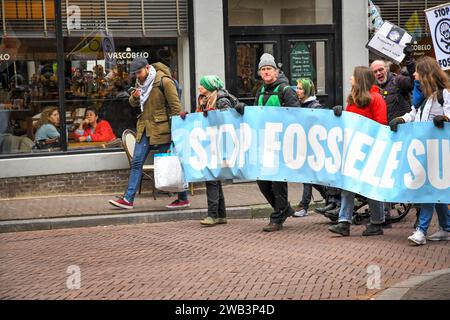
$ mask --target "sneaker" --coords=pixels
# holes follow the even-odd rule
[[[166,208],[171,209],[178,209],[185,208],[190,206],[190,201],[188,200],[181,200],[177,199],[173,201],[173,202],[168,205],[166,205]]]
[[[133,202],[130,202],[123,198],[119,198],[118,200],[109,200],[109,203],[113,205],[114,206],[124,209],[132,209],[133,207]]]
[[[217,223],[218,224],[227,224],[227,219],[225,218],[218,218],[216,219]]]
[[[347,222],[339,222],[338,224],[330,226],[328,229],[330,231],[334,233],[337,233],[343,236],[349,236],[350,232],[350,224]]]
[[[383,228],[381,224],[373,224],[371,223],[366,226],[366,230],[363,231],[362,236],[370,236],[379,235],[383,235]]]
[[[299,209],[301,210],[295,211],[296,212],[292,215],[295,217],[303,217],[308,215],[308,212],[303,208]]]
[[[440,230],[433,234],[427,237],[428,240],[435,241],[449,241],[450,239],[449,234],[450,233],[442,229],[440,229]]]
[[[272,232],[277,231],[282,229],[282,224],[278,224],[273,222],[270,222],[267,226],[263,227],[263,231],[268,232]]]
[[[426,244],[426,238],[424,233],[420,230],[416,230],[408,239],[413,245],[422,245]]]
[[[209,216],[204,219],[200,221],[200,224],[207,226],[212,226],[218,224],[218,223],[217,219],[213,218]]]

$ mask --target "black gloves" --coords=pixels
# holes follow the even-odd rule
[[[240,115],[244,115],[245,108],[245,104],[241,102],[240,102],[236,104],[235,109]]]
[[[411,43],[406,43],[403,52],[405,55],[405,61],[410,61],[412,57],[413,49]]]
[[[402,124],[406,122],[405,121],[403,118],[398,117],[396,118],[395,118],[389,122],[389,124],[391,131],[392,131],[396,132],[397,130],[398,124]]]
[[[185,121],[186,115],[189,113],[184,111],[183,111],[182,112],[181,111],[179,115],[183,121],[184,119]]]
[[[337,105],[333,107],[333,111],[335,116],[339,117],[342,115],[343,107],[341,105]]]
[[[443,128],[444,126],[444,122],[449,122],[449,118],[447,116],[443,115],[437,115],[433,118],[433,122],[435,126],[439,128]]]

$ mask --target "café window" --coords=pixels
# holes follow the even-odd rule
[[[66,79],[66,85],[65,89],[68,141],[68,149],[121,147],[121,135],[125,129],[136,130],[136,124],[140,109],[131,106],[128,101],[131,91],[135,86],[136,78],[129,72],[131,61],[136,57],[145,57],[149,63],[162,62],[170,68],[174,78],[178,78],[177,53],[176,39],[166,39],[152,40],[153,45],[148,45],[148,40],[140,38],[133,39],[125,38],[114,38],[111,34],[107,35],[104,31],[99,31],[87,37],[66,37],[64,45],[65,49],[66,65],[65,73]],[[98,116],[98,120],[92,119]]]
[[[21,153],[26,153],[34,151],[36,135],[45,135],[44,130],[52,139],[52,148],[60,148],[58,137],[61,126],[59,122],[59,113],[56,54],[56,45],[54,39],[19,38],[12,36],[3,36],[0,46],[1,50],[0,61],[0,154]],[[44,110],[47,112],[53,109],[51,119],[44,119],[40,117]]]
[[[229,26],[264,25],[297,25],[320,24],[332,24],[333,9],[332,0],[304,0],[300,1],[296,0],[228,0],[229,20]]]
[[[4,36],[1,43],[0,70],[0,154],[32,153],[62,150],[59,138],[62,129],[67,131],[67,145],[69,150],[80,149],[112,148],[121,147],[120,139],[123,131],[128,128],[134,130],[140,109],[131,107],[128,102],[130,88],[135,86],[135,80],[129,72],[130,62],[137,56],[146,57],[149,63],[161,62],[169,67],[174,78],[178,78],[177,51],[177,40],[173,38],[161,39],[154,39],[149,46],[148,39],[115,38],[100,31],[89,36],[64,38],[65,58],[64,82],[65,86],[64,94],[66,123],[59,123],[58,87],[55,39],[21,38],[10,36]],[[88,124],[87,116],[89,110],[99,116],[104,122],[99,131],[93,123]],[[106,47],[107,42],[112,46]]]

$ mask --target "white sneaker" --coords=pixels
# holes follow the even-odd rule
[[[433,234],[427,237],[428,240],[435,241],[448,241],[450,240],[449,233],[446,231],[442,229],[440,229],[440,230]]]
[[[295,212],[293,215],[295,217],[304,217],[308,215],[307,211],[306,210],[302,208],[303,209],[299,209],[301,210]]]
[[[416,230],[408,239],[412,244],[417,245],[422,245],[426,244],[426,238],[424,234],[421,230]]]

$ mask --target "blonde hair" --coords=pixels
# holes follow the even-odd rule
[[[376,81],[373,71],[368,67],[363,66],[355,67],[353,74],[354,80],[354,84],[352,87],[351,92],[347,99],[347,104],[354,104],[360,108],[364,108],[369,105],[372,99],[370,92],[373,85],[375,85]]]
[[[416,72],[420,75],[420,80],[421,88],[426,98],[430,97],[438,91],[444,89],[450,89],[450,81],[448,76],[439,66],[436,60],[427,56],[425,56],[417,60],[416,67]]]
[[[36,129],[40,128],[42,125],[50,123],[49,118],[55,110],[59,112],[58,107],[54,106],[50,106],[52,107],[47,107],[43,110],[39,119],[36,125]]]

